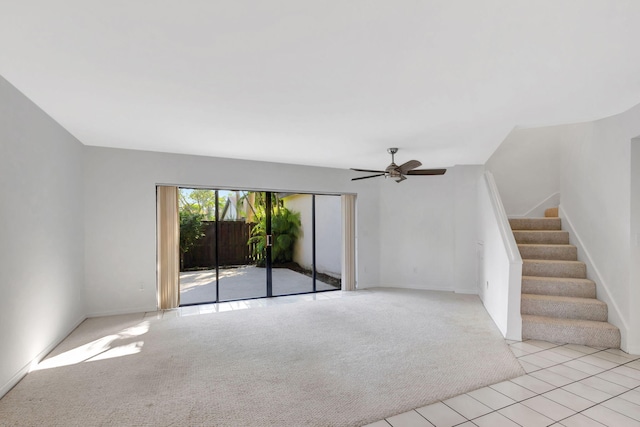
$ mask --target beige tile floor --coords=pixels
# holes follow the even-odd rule
[[[597,348],[568,344],[563,345],[540,341],[529,340],[522,342],[507,341],[511,350],[524,368],[526,375],[476,390],[370,424],[365,427],[475,427],[531,427],[546,426],[589,427],[604,426],[615,427],[640,426],[640,356],[630,355],[619,350]],[[356,294],[340,291],[184,307],[176,309],[145,313],[145,317],[158,319],[244,309],[297,302],[347,297]]]
[[[366,427],[450,427],[454,426],[471,427],[518,427],[556,426],[575,427],[609,426],[615,427],[640,426],[640,356],[630,355],[619,350],[596,348],[568,344],[564,345],[530,340],[522,342],[507,341],[512,351],[524,368],[526,375],[483,388],[376,422]]]

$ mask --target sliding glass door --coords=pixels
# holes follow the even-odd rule
[[[228,301],[266,297],[267,291],[265,284],[265,267],[257,265],[256,244],[258,240],[253,234],[258,233],[257,229],[262,218],[262,212],[259,206],[262,201],[263,193],[243,191],[217,190],[219,199],[218,203],[219,213],[216,223],[219,237],[215,243],[218,254],[218,301]]]
[[[199,304],[335,290],[340,289],[341,258],[340,253],[341,228],[340,196],[258,191],[213,189],[209,190],[180,188],[181,247],[181,268],[180,283],[181,305]]]

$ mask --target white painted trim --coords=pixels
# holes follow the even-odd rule
[[[157,306],[153,307],[145,307],[124,309],[89,313],[85,316],[88,318],[102,317],[109,316],[129,314],[142,313],[159,311],[160,309]]]
[[[373,286],[367,289],[378,288],[382,288],[405,289],[414,289],[418,291],[448,292],[455,294],[468,295],[478,295],[478,289],[468,289],[458,290],[450,288],[438,287],[437,286],[425,288],[424,285],[404,285],[400,286],[388,285],[381,285],[379,286]]]
[[[404,289],[421,290],[428,291],[447,292],[456,293],[456,291],[451,287],[425,287],[425,285],[415,284],[409,284],[400,286],[387,284],[382,284],[368,287],[368,289],[377,288],[383,288]],[[472,292],[472,294],[477,294],[477,292]],[[463,292],[458,292],[459,293]]]
[[[587,277],[596,283],[598,298],[602,300],[608,305],[609,323],[611,323],[621,330],[623,350],[627,351],[633,354],[639,354],[640,348],[634,348],[633,350],[626,348],[626,335],[629,330],[629,326],[622,316],[618,305],[611,295],[610,288],[604,280],[585,245],[573,225],[562,205],[559,205],[559,215],[562,221],[563,229],[569,232],[571,243],[575,245],[578,249],[578,258],[587,265]],[[599,292],[603,290],[604,296]]]
[[[507,254],[511,263],[518,263],[522,264],[522,260],[512,231],[503,205],[492,172],[486,171],[484,176],[489,192],[490,199],[493,209],[503,241],[507,250]]]
[[[31,360],[10,378],[9,381],[0,387],[0,399],[24,378],[32,369],[36,365],[45,358],[48,354],[71,334],[87,317],[81,317],[81,319],[75,322],[67,334],[51,343],[35,357]]]
[[[474,290],[470,289],[463,289],[459,290],[454,290],[453,292],[458,294],[473,295],[479,295],[479,293],[477,289]]]
[[[544,217],[544,212],[547,208],[551,208],[559,206],[560,202],[560,191],[552,194],[537,204],[527,212],[523,214],[510,215],[511,218],[523,218],[540,217]]]

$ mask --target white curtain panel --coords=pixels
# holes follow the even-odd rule
[[[158,308],[167,309],[178,307],[180,303],[179,280],[179,224],[178,201],[178,188],[170,186],[157,186],[157,272],[158,294]]]
[[[356,268],[355,245],[355,232],[356,234],[355,223],[356,196],[348,194],[341,196],[342,220],[342,236],[343,240],[342,249],[342,257],[343,261],[342,270],[342,291],[356,291]]]

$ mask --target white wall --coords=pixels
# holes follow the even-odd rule
[[[31,362],[42,358],[84,318],[83,257],[83,228],[82,145],[72,136],[0,76],[0,241],[0,340],[2,347],[0,354],[0,396],[7,392],[27,371]]]
[[[458,166],[452,170],[455,178],[454,198],[454,246],[455,265],[454,272],[454,290],[459,293],[478,293],[477,283],[478,279],[477,251],[478,221],[479,208],[478,203],[478,189],[479,181],[484,171],[483,166]]]
[[[580,125],[564,125],[539,128],[517,128],[512,131],[489,159],[485,166],[486,170],[492,172],[502,198],[505,210],[509,217],[531,217],[544,216],[544,209],[551,207],[557,207],[560,201],[560,182],[562,165],[565,161],[566,146],[575,140],[581,129]]]
[[[640,352],[640,323],[632,319],[632,313],[637,310],[640,301],[632,299],[633,289],[639,285],[630,283],[630,255],[629,251],[631,239],[630,219],[631,205],[631,140],[640,135],[640,104],[628,111],[612,117],[584,124],[583,136],[568,147],[567,158],[562,167],[561,188],[562,197],[561,210],[580,240],[581,255],[594,268],[588,268],[588,275],[598,283],[598,298],[608,303],[610,312],[610,321],[621,329],[624,349],[636,353]]]
[[[390,180],[382,180],[380,187],[380,281],[383,286],[441,290],[476,293],[476,276],[477,270],[475,248],[477,235],[476,222],[477,198],[476,187],[478,178],[482,171],[481,166],[456,166],[449,169],[444,176],[411,177],[401,183]]]
[[[335,277],[340,278],[342,269],[341,238],[342,233],[341,224],[341,200],[339,196],[325,195],[316,195],[316,271]],[[312,242],[312,196],[308,194],[299,194],[284,198],[285,206],[290,209],[301,214],[301,237],[296,242],[294,249],[294,261],[311,271],[313,265]]]
[[[92,147],[85,147],[86,251],[86,278],[88,315],[96,315],[151,310],[156,310],[156,259],[155,188],[156,184],[181,185],[192,187],[205,186],[219,188],[247,188],[299,192],[306,191],[324,193],[358,193],[357,237],[358,241],[358,287],[378,286],[377,271],[370,266],[378,264],[378,212],[370,207],[377,204],[377,183],[373,182],[357,184],[350,181],[351,171],[260,162]]]
[[[637,336],[640,332],[640,310],[637,308],[640,307],[640,138],[635,138],[631,143],[630,170],[630,192],[631,196],[630,205],[631,212],[630,219],[630,255],[629,259],[630,271],[630,294],[629,303],[631,316],[629,323],[634,329],[629,332]],[[628,344],[635,349],[638,347],[637,338],[633,337]],[[633,354],[639,354],[635,350]]]

